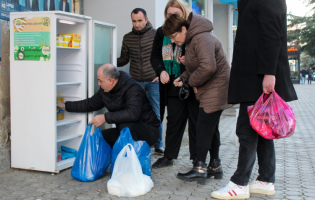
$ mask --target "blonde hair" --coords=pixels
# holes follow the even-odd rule
[[[183,0],[169,0],[169,1],[166,6],[165,8],[164,15],[165,19],[167,19],[167,11],[169,7],[175,7],[181,9],[184,15],[183,17],[187,20],[189,16],[189,15],[191,12],[191,10],[188,4]]]

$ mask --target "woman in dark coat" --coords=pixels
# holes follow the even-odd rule
[[[196,100],[192,88],[188,98],[183,100],[179,99],[179,88],[174,86],[173,81],[186,69],[182,62],[184,60],[185,50],[185,45],[180,46],[171,43],[171,40],[163,35],[162,26],[157,31],[154,41],[151,56],[151,64],[157,74],[160,78],[160,96],[161,122],[164,117],[165,106],[167,105],[167,122],[164,157],[158,159],[152,166],[154,168],[159,168],[173,165],[173,159],[177,159],[179,152],[183,135],[184,133],[188,117],[189,135],[190,159],[194,160],[196,156],[195,144],[196,128],[196,120],[198,113],[199,104]],[[191,12],[186,2],[182,0],[170,0],[166,6],[164,15],[166,19],[170,14],[177,13],[184,17],[188,17],[189,13]]]

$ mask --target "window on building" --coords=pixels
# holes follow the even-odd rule
[[[208,0],[186,0],[186,1],[191,8],[194,13],[201,15],[205,17],[207,16],[206,9],[206,1]]]

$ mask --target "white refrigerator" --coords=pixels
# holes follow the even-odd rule
[[[10,82],[11,104],[11,167],[16,168],[57,173],[61,170],[72,166],[75,158],[57,161],[57,153],[62,145],[78,150],[88,122],[98,113],[104,113],[105,109],[92,113],[69,113],[65,111],[63,120],[57,120],[56,103],[57,94],[59,91],[66,101],[77,101],[91,97],[99,88],[96,73],[98,67],[106,63],[113,63],[116,67],[117,37],[117,26],[93,20],[91,17],[58,11],[46,11],[44,12],[22,12],[10,13]],[[56,46],[57,34],[81,34],[80,48]]]

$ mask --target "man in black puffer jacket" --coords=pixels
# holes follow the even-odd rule
[[[98,69],[97,73],[99,86],[101,87],[97,93],[90,98],[80,101],[61,103],[63,102],[57,102],[57,107],[65,110],[69,112],[90,112],[99,110],[105,107],[109,110],[107,113],[95,116],[90,123],[98,127],[106,122],[110,124],[116,124],[116,128],[113,128],[102,130],[103,137],[112,148],[118,138],[122,129],[126,127],[129,127],[132,136],[135,141],[142,140],[146,141],[151,146],[156,142],[159,136],[159,130],[160,122],[155,114],[143,88],[128,74],[122,71],[118,71],[116,67],[110,64],[105,64]]]

